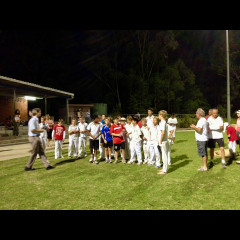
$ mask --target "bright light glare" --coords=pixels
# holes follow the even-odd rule
[[[36,101],[36,97],[28,96],[24,96],[24,99],[34,101]]]

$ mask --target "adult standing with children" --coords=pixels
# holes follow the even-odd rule
[[[195,136],[197,143],[197,147],[199,156],[202,157],[203,162],[203,166],[198,170],[201,171],[207,171],[207,153],[208,135],[208,123],[205,117],[205,113],[203,109],[199,108],[198,108],[196,112],[196,117],[198,120],[197,125],[191,124],[190,126],[194,131],[195,129]]]
[[[20,110],[18,108],[17,110],[16,108],[15,113],[13,120],[13,134],[14,136],[18,136],[19,134],[19,129],[21,118],[20,114]]]

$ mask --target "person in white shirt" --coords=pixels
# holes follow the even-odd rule
[[[91,163],[98,164],[97,159],[96,161],[97,151],[99,148],[99,137],[101,134],[101,129],[100,131],[101,125],[100,127],[99,119],[97,115],[96,115],[94,116],[93,117],[93,122],[90,123],[87,127],[90,143],[90,149],[91,157],[89,161]],[[94,148],[94,152],[93,154],[93,150]]]
[[[100,152],[98,160],[103,160],[105,158],[105,154],[104,141],[102,137],[102,135],[100,135],[99,138],[99,154]],[[100,131],[102,131],[102,129],[105,124],[104,120],[103,120],[101,115],[98,115],[100,127]],[[103,115],[104,117],[105,120],[105,115]]]
[[[43,116],[41,118],[41,123],[39,125],[40,129],[41,129],[45,130],[39,134],[41,135],[39,137],[42,143],[43,149],[45,153],[46,148],[47,138],[47,132],[49,129],[49,127],[47,123],[46,122],[46,118],[47,117]],[[40,158],[39,154],[37,154],[37,158],[39,159]]]
[[[209,132],[209,137],[208,146],[210,149],[210,158],[211,156],[210,168],[214,165],[213,161],[214,155],[214,150],[216,142],[217,142],[221,152],[222,161],[221,159],[222,167],[222,168],[226,168],[225,154],[224,147],[223,132],[222,134],[223,128],[223,119],[219,116],[218,115],[218,109],[213,109],[212,112],[212,116],[208,118]]]
[[[153,113],[153,109],[152,108],[148,108],[148,116],[146,118],[147,122],[147,126],[149,127],[153,126],[153,120],[154,118]]]
[[[131,138],[131,134],[127,134],[130,133],[132,130],[132,116],[127,116],[127,122],[125,126],[126,132],[125,148],[125,158],[126,160],[130,160],[131,156],[130,145]]]
[[[148,163],[150,158],[149,145],[148,140],[149,142],[149,128],[147,126],[147,122],[146,118],[142,118],[141,122],[142,124],[142,129],[141,127],[143,142],[143,146],[144,158],[144,162],[142,163],[146,164]]]
[[[208,123],[206,119],[205,118],[205,113],[203,109],[199,108],[196,112],[196,117],[198,120],[197,125],[191,124],[190,127],[195,130],[195,136],[197,143],[197,147],[199,156],[202,157],[203,162],[203,166],[199,169],[197,170],[202,171],[207,171],[207,153],[208,135]]]
[[[79,131],[80,131],[78,126],[77,123],[77,119],[75,118],[72,119],[72,124],[70,125],[68,129],[69,137],[69,145],[68,154],[68,158],[71,158],[72,150],[73,148],[73,156],[76,157],[77,155],[78,142],[79,136]]]
[[[169,117],[167,124],[168,122],[168,128],[169,132],[173,130],[174,130],[172,136],[171,141],[172,139],[171,144],[174,144],[175,140],[175,137],[176,127],[178,123],[177,118],[175,118],[175,114],[173,113],[172,112],[170,119]]]
[[[161,121],[159,125],[160,134],[159,135],[159,146],[161,147],[163,166],[162,171],[161,169],[158,173],[158,174],[163,175],[163,174],[167,174],[168,170],[168,166],[170,161],[168,160],[169,154],[169,150],[168,133],[168,126],[166,122],[167,118],[167,111],[163,110],[162,110],[160,111],[159,112],[159,120]]]
[[[150,160],[148,166],[151,166],[155,164],[155,168],[157,168],[161,167],[160,160],[160,153],[158,147],[158,142],[160,131],[159,133],[159,128],[158,121],[159,121],[157,117],[154,117],[153,121],[153,125],[149,127],[149,142]]]
[[[78,157],[81,158],[82,156],[82,152],[84,152],[84,157],[87,157],[86,148],[87,131],[87,127],[88,125],[85,121],[84,117],[80,117],[80,121],[78,125],[80,133],[79,135],[78,146]]]
[[[137,123],[138,123],[138,119],[137,118],[133,118],[132,121],[132,128],[130,133],[128,134],[131,135],[130,147],[131,151],[131,158],[128,164],[132,164],[134,163],[134,159],[135,155],[137,155],[138,165],[141,165],[142,163],[141,145],[142,138],[141,137],[142,133]]]

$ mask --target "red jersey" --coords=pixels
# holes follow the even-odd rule
[[[65,126],[63,125],[59,126],[58,124],[56,125],[55,125],[53,129],[54,131],[54,136],[55,140],[63,140],[63,135],[65,130]]]
[[[230,126],[227,128],[227,135],[230,135],[230,137],[229,141],[237,141],[238,139],[236,132],[236,129],[234,127]]]
[[[110,130],[110,134],[114,133],[117,134],[122,134],[121,136],[113,136],[113,144],[118,144],[124,142],[123,133],[122,130],[125,130],[125,127],[121,124],[115,125],[117,124],[112,124]]]

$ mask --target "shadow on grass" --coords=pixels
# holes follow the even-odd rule
[[[74,162],[77,160],[81,160],[77,158],[72,158],[70,159],[64,160],[54,164],[53,166],[63,165],[64,164]]]
[[[170,167],[168,172],[170,173],[173,172],[178,169],[185,166],[194,160],[186,160],[177,164],[171,165],[171,167]]]
[[[176,143],[174,144],[178,143],[176,144],[180,143],[188,141],[189,140],[178,140],[174,142]]]
[[[181,155],[180,155],[173,158],[172,156],[171,159],[171,163],[173,164],[177,162],[182,160],[189,159],[187,155],[185,154]]]

